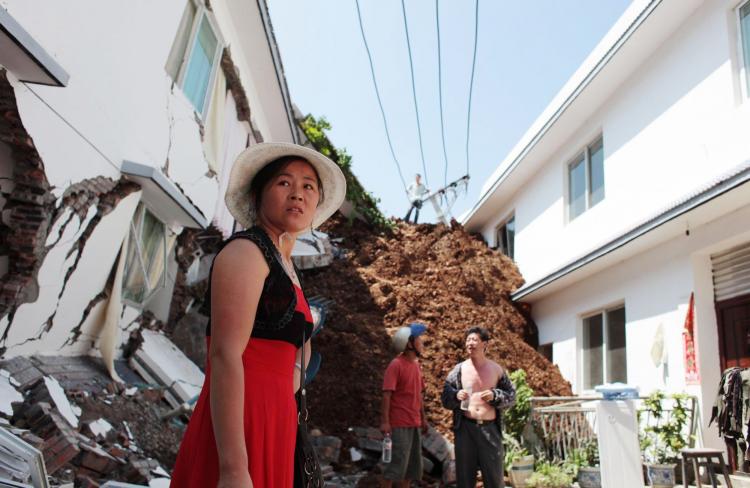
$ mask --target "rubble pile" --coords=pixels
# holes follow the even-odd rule
[[[12,403],[12,415],[0,415],[0,425],[39,451],[53,483],[75,483],[75,486],[97,487],[109,480],[119,480],[142,486],[166,486],[185,425],[178,421],[171,422],[161,419],[171,409],[164,401],[165,388],[158,386],[151,386],[138,382],[137,386],[111,382],[102,364],[93,358],[33,357],[13,359],[2,364],[4,374],[18,394]],[[130,380],[136,377],[121,364],[118,370]]]
[[[572,390],[557,368],[535,350],[536,332],[528,308],[516,306],[508,296],[524,282],[512,260],[488,247],[482,240],[466,233],[460,225],[408,225],[400,222],[392,232],[376,233],[359,221],[349,222],[338,215],[323,228],[339,246],[343,256],[326,268],[304,272],[304,284],[307,295],[320,295],[332,300],[324,332],[316,338],[314,346],[323,356],[321,369],[310,389],[311,422],[328,432],[342,436],[355,446],[355,439],[345,437],[348,425],[379,425],[382,374],[393,355],[389,338],[396,328],[412,321],[422,321],[430,325],[422,365],[427,385],[425,397],[428,420],[446,435],[450,428],[450,412],[441,407],[439,397],[447,373],[463,356],[464,332],[468,326],[477,325],[487,327],[493,336],[489,356],[510,370],[523,368],[536,395],[570,395]]]

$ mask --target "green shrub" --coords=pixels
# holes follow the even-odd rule
[[[505,431],[507,432],[520,443],[522,443],[523,432],[528,422],[531,412],[531,399],[535,393],[529,386],[526,379],[526,372],[522,369],[518,369],[509,374],[510,379],[514,386],[516,391],[516,402],[514,406],[504,411],[503,418]]]
[[[569,488],[573,481],[573,476],[561,465],[544,461],[538,464],[534,472],[525,483],[528,488]]]

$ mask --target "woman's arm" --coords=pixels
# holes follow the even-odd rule
[[[229,244],[217,255],[211,279],[211,337],[209,353],[210,363],[210,408],[219,459],[220,478],[219,487],[240,486],[244,488],[252,486],[248,469],[248,455],[246,448],[243,425],[244,413],[244,375],[242,355],[250,338],[258,304],[269,269],[259,248],[251,242],[243,239],[237,239]]]

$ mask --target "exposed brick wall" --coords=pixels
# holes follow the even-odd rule
[[[254,138],[256,142],[263,142],[263,136],[257,128],[252,118],[248,100],[245,90],[241,82],[238,69],[232,59],[230,50],[227,46],[223,51],[220,65],[227,81],[227,85],[234,98],[237,109],[237,118],[241,121],[245,121],[250,125]]]
[[[203,301],[208,282],[201,282],[189,286],[186,281],[186,273],[195,259],[200,256],[217,252],[223,240],[221,232],[213,225],[203,230],[193,229],[186,229],[178,236],[175,248],[175,256],[178,266],[167,325],[165,330],[169,335],[173,332],[178,322],[184,317],[188,305],[192,300]]]
[[[24,127],[19,114],[14,91],[7,78],[5,70],[0,70],[0,141],[9,145],[14,163],[14,188],[8,196],[5,209],[10,211],[6,231],[0,239],[4,242],[0,245],[7,253],[9,260],[8,272],[0,279],[0,318],[8,315],[12,316],[19,305],[36,300],[38,293],[36,275],[43,261],[45,243],[54,212],[55,199],[45,173],[44,165],[32,139]]]

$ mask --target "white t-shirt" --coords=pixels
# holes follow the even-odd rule
[[[407,189],[408,197],[411,202],[416,202],[414,201],[422,200],[423,196],[427,194],[428,192],[427,188],[420,182],[419,184],[415,181],[410,184]]]

